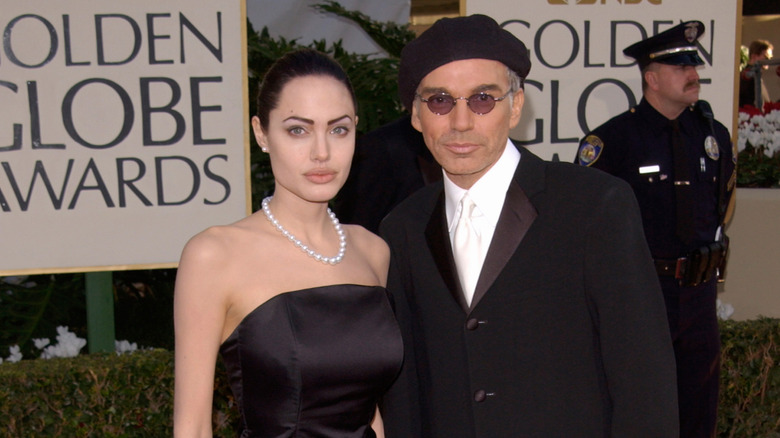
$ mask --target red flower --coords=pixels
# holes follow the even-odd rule
[[[754,106],[749,104],[745,104],[739,108],[739,112],[748,114],[751,117],[758,115],[763,115],[762,111]]]
[[[763,110],[764,114],[769,114],[771,111],[776,110],[780,110],[780,102],[765,102],[763,106]]]
[[[774,110],[780,110],[780,102],[765,102],[763,105],[763,111],[754,106],[750,104],[746,104],[740,107],[739,111],[747,114],[751,116],[767,114]]]

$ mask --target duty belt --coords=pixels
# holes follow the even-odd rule
[[[721,242],[715,242],[692,251],[689,255],[675,259],[654,259],[656,269],[658,276],[671,276],[678,280],[681,286],[690,287],[697,286],[710,280],[716,275],[721,279],[725,270],[726,257],[728,252],[728,238]]]

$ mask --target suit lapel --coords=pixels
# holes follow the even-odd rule
[[[533,222],[537,216],[537,212],[517,182],[513,180],[509,187],[494,235],[487,253],[475,290],[470,309],[473,309],[494,282],[516,250]]]
[[[512,181],[508,189],[496,229],[478,280],[470,308],[466,303],[459,280],[450,242],[444,204],[445,200],[444,190],[441,191],[425,231],[426,240],[439,272],[452,296],[467,314],[475,307],[495,281],[519,246],[538,214],[530,199],[544,190],[545,161],[520,146],[521,159]]]
[[[455,262],[452,253],[452,248],[449,236],[444,203],[445,197],[442,189],[428,223],[425,232],[426,240],[439,272],[452,296],[465,312],[469,310],[458,278]]]

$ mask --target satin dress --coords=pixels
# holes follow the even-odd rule
[[[370,426],[378,399],[392,383],[400,370],[403,358],[403,344],[387,292],[383,287],[340,284],[282,293],[262,304],[247,315],[222,345],[220,350],[232,390],[242,416],[241,437],[350,438],[375,437]]]

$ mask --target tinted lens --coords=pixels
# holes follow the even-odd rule
[[[470,96],[467,101],[469,108],[475,113],[479,115],[483,115],[489,113],[495,106],[496,100],[491,96],[487,94],[481,93]]]
[[[455,105],[455,99],[449,95],[444,94],[433,96],[427,100],[427,105],[430,111],[438,115],[445,115],[449,113]]]
[[[458,100],[466,100],[468,106],[471,111],[479,115],[483,115],[489,113],[495,106],[497,101],[503,100],[509,93],[499,98],[495,98],[489,94],[483,93],[475,94],[467,98],[463,97],[455,98],[447,94],[442,94],[434,95],[427,99],[418,95],[422,101],[426,103],[430,111],[438,115],[447,115],[454,107]]]

